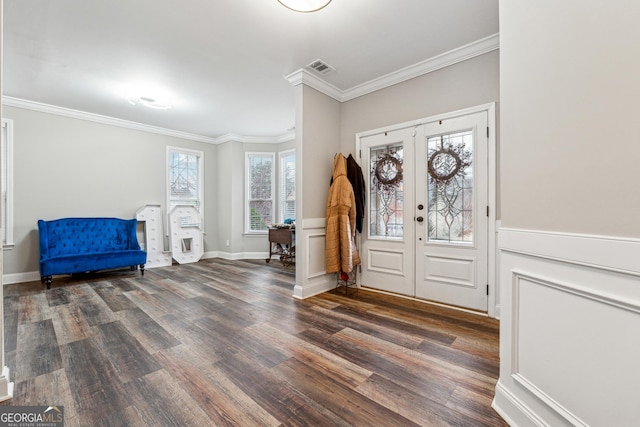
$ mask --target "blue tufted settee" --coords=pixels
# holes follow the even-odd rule
[[[130,267],[133,271],[139,266],[143,276],[147,257],[146,252],[142,251],[137,240],[136,230],[137,220],[132,218],[128,220],[115,218],[64,218],[48,221],[38,220],[40,258],[39,267],[42,282],[50,289],[53,275],[90,272],[125,267]]]

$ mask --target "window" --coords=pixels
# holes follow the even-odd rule
[[[1,217],[2,237],[3,246],[13,246],[13,153],[13,121],[8,119],[2,119],[1,153],[0,151],[1,161],[2,201]]]
[[[259,233],[266,232],[268,227],[272,225],[274,214],[274,153],[246,153],[246,194],[247,206],[245,214],[246,218],[246,229],[247,233]]]
[[[186,205],[193,206],[199,210],[201,217],[203,217],[203,179],[202,174],[203,152],[172,147],[168,147],[167,156],[167,177],[168,181],[167,190],[168,195],[167,214],[177,205]]]
[[[401,239],[404,235],[404,185],[403,176],[401,172],[404,159],[403,144],[397,145],[371,147],[370,152],[370,173],[369,215],[369,238]]]
[[[296,193],[295,170],[295,150],[280,152],[280,168],[279,185],[280,189],[279,196],[279,210],[280,222],[284,222],[284,220],[289,219],[295,220],[296,216]]]

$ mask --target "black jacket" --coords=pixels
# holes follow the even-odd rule
[[[365,183],[361,168],[351,154],[347,157],[347,175],[348,179],[352,185],[354,193],[356,205],[356,228],[359,233],[362,233],[365,209],[366,191]]]

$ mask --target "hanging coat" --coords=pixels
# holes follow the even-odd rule
[[[359,254],[355,245],[356,208],[353,188],[347,177],[346,170],[346,160],[342,154],[337,154],[334,159],[333,170],[333,178],[327,202],[326,215],[325,261],[327,273],[342,272],[351,272],[355,266],[360,264]]]
[[[353,156],[350,153],[347,159],[347,176],[352,186],[354,192],[356,207],[356,230],[362,234],[364,217],[366,193],[366,188],[362,170]]]

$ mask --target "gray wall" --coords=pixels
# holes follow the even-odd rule
[[[542,0],[535,2],[501,2],[501,132],[502,137],[501,158],[502,223],[503,227],[616,236],[640,237],[640,198],[638,194],[640,146],[635,128],[640,116],[640,60],[638,55],[640,2],[564,1]]]
[[[243,244],[244,174],[244,163],[242,143],[231,141],[218,146],[218,158],[216,172],[216,184],[218,188],[218,196],[219,200],[217,204],[218,222],[227,226],[220,228],[218,240],[218,249],[232,254],[242,250]]]
[[[401,123],[491,102],[497,102],[500,96],[499,83],[499,54],[497,50],[404,82],[343,103],[342,108],[342,118],[341,139],[344,152],[354,154],[356,133]]]
[[[166,146],[174,146],[204,151],[205,209],[204,227],[205,231],[204,251],[217,251],[217,225],[215,221],[217,188],[214,184],[217,147],[213,145],[45,113],[19,108],[3,106],[3,116],[14,121],[14,233],[15,247],[4,252],[4,274],[33,272],[38,270],[38,252],[37,220],[74,216],[107,216],[133,218],[137,210],[147,204],[160,204],[166,208]]]
[[[333,161],[335,154],[341,151],[340,144],[341,103],[307,86],[302,86],[303,94],[303,117],[302,122],[303,146],[301,152],[303,169],[302,174],[303,190],[301,195],[303,203],[302,208],[304,218],[324,218],[326,214],[326,205],[330,183],[332,175]]]

